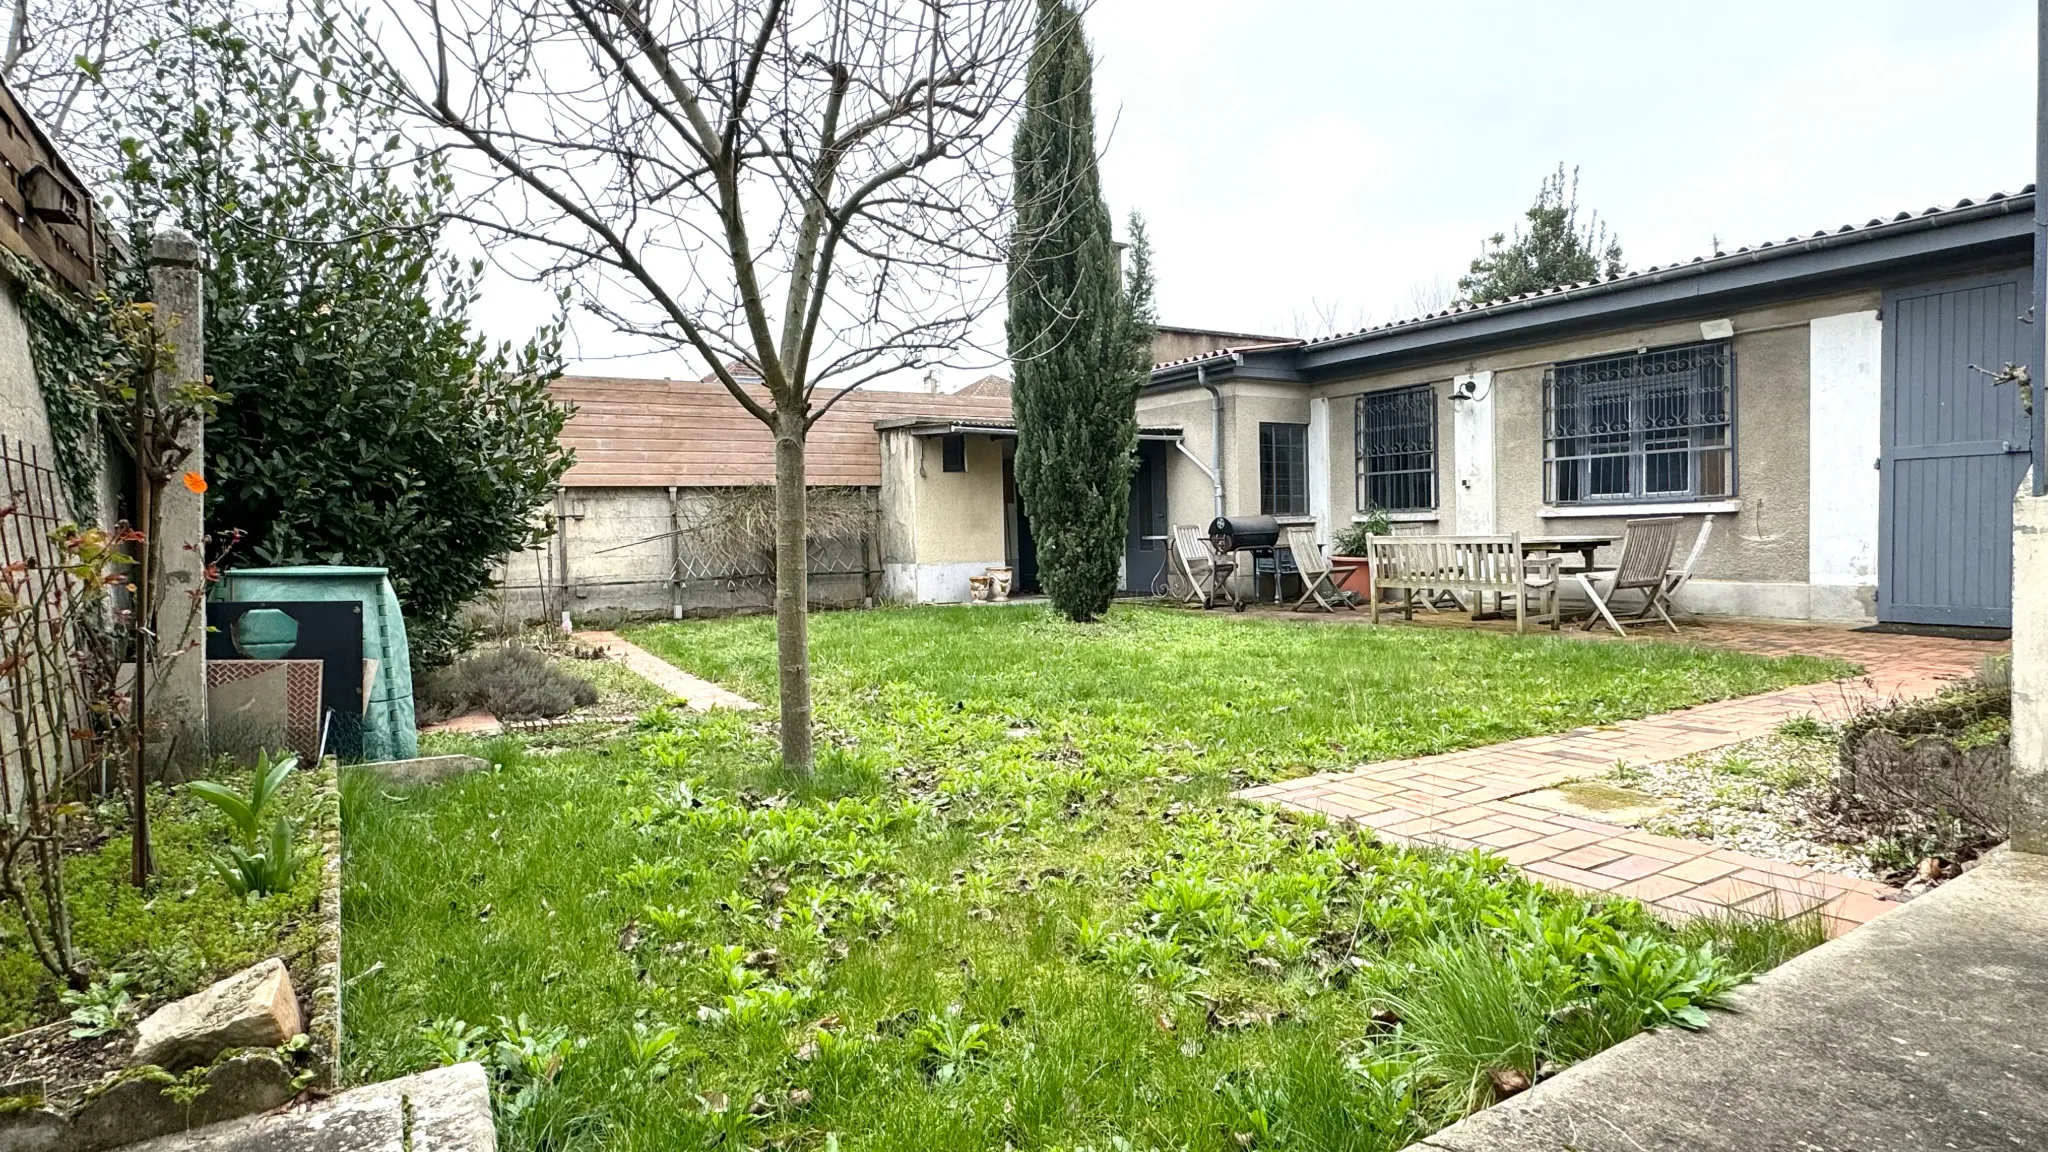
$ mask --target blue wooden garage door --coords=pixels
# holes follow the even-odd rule
[[[1879,619],[1889,622],[2004,627],[2011,623],[2011,546],[2013,497],[2027,467],[2030,433],[2015,386],[1996,386],[1980,371],[2030,359],[2023,351],[2028,288],[2026,272],[2014,272],[1888,292],[1884,300]]]

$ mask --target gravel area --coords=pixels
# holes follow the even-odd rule
[[[1670,805],[1669,812],[1640,822],[1645,831],[1702,841],[1772,859],[1869,879],[1884,879],[1886,873],[1857,848],[1834,842],[1822,817],[1828,781],[1836,760],[1836,734],[1827,728],[1793,726],[1779,733],[1687,757],[1653,764],[1616,766],[1601,781],[1643,792]]]

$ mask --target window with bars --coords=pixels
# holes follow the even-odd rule
[[[1734,495],[1732,350],[1726,341],[1558,364],[1545,373],[1545,500],[1556,505],[1646,500],[1667,501],[1719,498]]]
[[[1436,399],[1433,387],[1424,385],[1362,394],[1356,400],[1356,493],[1358,510],[1415,511],[1437,508]]]
[[[1308,510],[1306,443],[1307,426],[1302,424],[1262,422],[1259,427],[1259,468],[1261,513],[1267,515],[1306,515]]]

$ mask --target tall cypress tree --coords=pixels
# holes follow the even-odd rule
[[[1082,623],[1104,614],[1115,591],[1136,451],[1135,401],[1150,356],[1150,255],[1138,245],[1127,292],[1097,170],[1092,102],[1092,67],[1079,13],[1063,0],[1041,0],[1023,114],[1014,147],[1016,226],[1009,266],[1007,336],[1014,377],[1013,406],[1018,432],[1016,480],[1037,543],[1040,580],[1057,610]]]

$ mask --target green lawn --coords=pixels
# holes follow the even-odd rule
[[[790,781],[777,771],[766,715],[651,713],[629,738],[541,752],[494,744],[499,770],[404,794],[346,781],[347,1065],[354,1079],[382,1078],[448,1060],[481,1057],[493,1068],[508,1148],[1175,1149],[1393,1149],[1553,1067],[1713,1001],[1738,971],[1772,962],[1800,942],[1782,933],[1700,931],[1681,941],[1629,904],[1598,905],[1534,888],[1493,858],[1397,850],[1318,822],[1284,820],[1224,795],[1244,779],[1471,745],[1836,675],[1845,668],[1679,648],[1293,624],[1127,608],[1088,628],[1021,607],[828,614],[813,618],[819,723],[831,741],[815,781]],[[758,699],[772,700],[772,627],[764,619],[649,626],[635,641]]]

